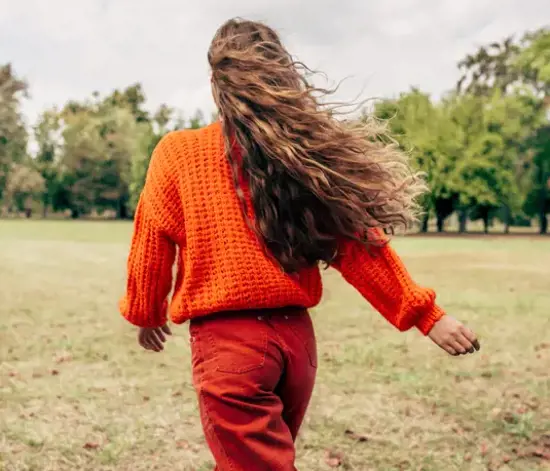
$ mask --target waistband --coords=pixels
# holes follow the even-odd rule
[[[286,306],[288,307],[253,309],[229,311],[222,311],[197,317],[190,319],[190,324],[192,324],[203,321],[229,317],[237,318],[254,317],[260,317],[265,318],[283,316],[292,316],[308,314],[308,309],[303,307],[295,306]]]

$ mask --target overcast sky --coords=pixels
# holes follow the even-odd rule
[[[198,107],[209,113],[213,108],[209,87],[206,51],[216,28],[229,17],[238,16],[262,20],[278,29],[291,52],[311,67],[323,70],[334,82],[349,76],[338,97],[347,100],[363,90],[365,98],[394,95],[415,85],[437,96],[454,85],[458,76],[457,61],[480,44],[550,23],[550,0],[187,0],[0,0],[0,63],[11,62],[17,74],[29,81],[31,98],[23,108],[31,121],[46,106],[63,104],[66,100],[87,98],[95,89],[105,94],[115,87],[123,87],[138,81],[144,85],[150,109],[163,102],[181,109],[189,115]]]

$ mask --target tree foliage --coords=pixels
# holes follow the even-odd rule
[[[22,161],[26,158],[27,138],[27,132],[25,127],[20,109],[20,102],[27,92],[27,84],[15,75],[10,64],[0,65],[0,199],[1,201],[8,179],[10,170],[14,164]]]
[[[411,155],[413,167],[425,173],[431,190],[422,201],[425,212],[421,230],[428,230],[429,218],[435,219],[438,231],[444,231],[448,216],[458,214],[461,232],[467,230],[467,220],[482,219],[487,231],[493,219],[500,218],[507,228],[515,222],[537,218],[541,232],[547,232],[550,207],[550,125],[548,109],[550,102],[550,29],[544,28],[480,47],[457,64],[463,76],[453,89],[437,101],[417,87],[376,104],[373,114],[387,122],[392,135],[400,146]],[[207,118],[200,109],[187,117],[181,111],[164,104],[153,110],[146,106],[146,95],[139,82],[104,96],[95,91],[88,99],[68,101],[61,109],[45,109],[32,129],[34,154],[27,155],[27,134],[19,106],[27,91],[26,83],[17,77],[9,64],[0,67],[0,202],[5,206],[29,212],[32,206],[40,206],[44,212],[66,210],[75,217],[97,213],[111,213],[120,218],[131,216],[139,200],[152,152],[162,136],[171,131],[184,128],[197,129],[219,118],[215,113]]]

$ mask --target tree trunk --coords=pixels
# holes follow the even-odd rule
[[[78,219],[80,217],[80,213],[79,213],[78,209],[72,208],[71,211],[71,218],[74,219]]]
[[[504,234],[509,234],[510,232],[510,227],[512,224],[512,216],[510,208],[508,206],[504,206],[503,209]]]
[[[48,195],[44,195],[42,199],[42,214],[44,219],[46,219],[48,214],[49,200]]]
[[[485,208],[481,209],[481,217],[483,222],[484,228],[484,233],[487,234],[489,233],[489,209]]]
[[[467,232],[467,228],[468,216],[466,209],[462,209],[459,213],[459,233],[463,234]]]
[[[25,208],[24,213],[25,213],[25,217],[28,219],[32,217],[32,209],[30,208]]]
[[[437,232],[440,233],[444,232],[444,225],[445,219],[442,215],[438,214],[437,217]]]
[[[427,213],[423,216],[421,224],[421,233],[427,233],[429,228],[429,214]]]
[[[434,205],[437,221],[437,230],[439,233],[444,232],[444,225],[446,218],[452,214],[454,210],[456,199],[455,197],[451,197],[447,198],[439,198],[435,200]]]
[[[119,199],[117,210],[117,219],[128,219],[129,216],[127,207],[124,201],[120,200]]]
[[[540,229],[540,234],[544,235],[548,233],[548,218],[546,212],[546,208],[543,206],[539,215]]]
[[[539,211],[539,225],[540,234],[546,234],[548,231],[548,221],[547,214],[550,208],[549,192],[550,188],[550,173],[546,171],[544,163],[543,161],[539,167],[539,180],[540,184],[539,201],[540,206]]]

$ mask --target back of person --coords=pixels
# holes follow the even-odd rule
[[[135,216],[135,227],[128,263],[128,288],[119,308],[127,320],[140,327],[138,341],[147,350],[160,351],[170,332],[168,317],[177,325],[190,321],[194,383],[197,390],[205,434],[219,470],[294,470],[294,444],[313,390],[317,365],[315,334],[308,310],[320,303],[322,291],[320,263],[336,268],[384,317],[401,331],[415,327],[452,355],[474,352],[479,346],[474,334],[436,305],[434,291],[415,284],[384,234],[416,222],[416,197],[426,189],[421,178],[409,169],[406,156],[384,138],[375,122],[355,126],[335,119],[331,109],[322,105],[315,94],[327,92],[313,89],[271,28],[256,22],[231,19],[217,31],[207,56],[212,70],[212,88],[221,121],[199,130],[172,132],[163,138],[153,153],[144,189]],[[177,255],[177,274],[171,303],[166,300],[173,284],[172,268]]]

